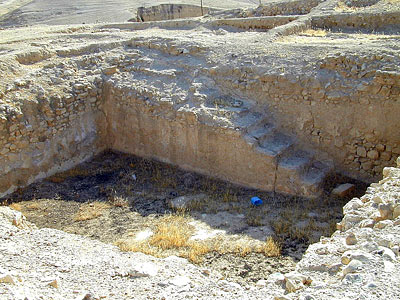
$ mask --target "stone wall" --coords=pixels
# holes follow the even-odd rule
[[[276,1],[269,1],[256,9],[252,10],[251,15],[262,16],[290,15],[302,15],[307,14],[315,7],[323,1],[319,0],[292,0],[288,1],[284,0],[278,0]]]
[[[312,26],[318,28],[322,28],[335,30],[356,31],[384,31],[398,33],[400,26],[400,11],[392,11],[388,12],[383,12],[377,13],[373,12],[365,13],[337,13],[329,15],[315,16],[312,19]]]
[[[69,169],[108,147],[105,141],[105,120],[103,112],[99,108],[102,97],[100,81],[98,87],[93,83],[83,82],[74,84],[70,92],[45,90],[32,81],[18,79],[8,86],[6,98],[15,100],[23,95],[24,106],[15,107],[10,101],[0,105],[0,175],[0,197],[29,184],[36,180],[47,177],[55,173]]]
[[[324,59],[320,65],[320,73],[306,76],[291,74],[269,74],[255,68],[236,69],[235,72],[223,66],[210,69],[211,74],[221,86],[241,92],[241,96],[256,99],[260,106],[268,106],[280,126],[300,139],[304,146],[321,150],[320,156],[326,153],[334,160],[337,170],[351,176],[369,181],[380,176],[383,167],[394,165],[396,156],[400,155],[400,134],[397,129],[400,112],[400,106],[398,102],[400,95],[400,74],[396,71],[389,71],[379,70],[378,64],[386,62],[390,63],[393,58],[389,55],[381,55],[370,57],[361,55],[357,57],[338,54]],[[341,78],[333,82],[332,78]]]
[[[137,11],[137,21],[140,22],[156,21],[178,19],[185,18],[198,17],[217,10],[206,7],[201,8],[200,6],[185,4],[162,4],[157,6],[145,7],[139,7]]]
[[[241,133],[234,128],[222,127],[210,122],[202,122],[193,112],[182,109],[177,111],[168,102],[164,105],[155,105],[143,100],[143,96],[132,90],[119,89],[107,84],[105,107],[109,128],[109,134],[112,149],[162,161],[182,167],[182,168],[244,185],[267,190],[274,190],[276,171],[275,161],[256,151],[242,138]]]
[[[269,32],[245,34],[241,32],[230,33],[217,27],[233,20],[236,26],[250,27],[272,18],[209,20],[210,30],[201,38],[190,35],[172,39],[168,30],[156,31],[160,36],[152,36],[139,30],[152,26],[199,25],[186,20],[149,23],[109,24],[91,28],[99,37],[105,30],[103,41],[90,41],[83,43],[80,33],[70,35],[80,40],[69,47],[64,43],[55,49],[32,42],[27,51],[18,49],[14,55],[1,55],[0,72],[7,75],[0,84],[0,195],[74,165],[98,152],[108,148],[159,159],[182,167],[253,187],[295,194],[297,188],[284,188],[292,183],[304,184],[304,169],[310,169],[316,159],[333,163],[336,171],[355,178],[370,181],[379,177],[384,167],[393,165],[396,157],[400,154],[400,133],[398,129],[400,78],[398,59],[393,53],[391,44],[382,53],[371,48],[364,51],[358,47],[334,50],[330,41],[315,38],[322,49],[314,52],[315,47],[309,47],[303,35],[278,39]],[[273,153],[266,151],[270,144],[260,148],[261,142],[279,143],[286,139],[291,141]],[[125,80],[127,87],[140,86],[143,92],[134,93],[131,88],[124,91],[118,87],[118,80]],[[242,123],[257,113],[263,122],[252,128],[252,123]],[[291,170],[278,167],[283,159],[298,164]],[[272,17],[292,22],[300,22],[296,16]],[[145,94],[144,90],[155,90],[154,94]],[[250,139],[253,144],[247,139],[251,131],[256,131]],[[332,34],[331,38],[341,38],[341,34]],[[246,44],[255,37],[258,43]],[[110,39],[108,34],[116,34],[116,39]],[[380,43],[384,39],[377,38],[373,43]]]

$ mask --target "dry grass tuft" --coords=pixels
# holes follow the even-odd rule
[[[177,255],[185,258],[194,263],[200,263],[206,254],[212,252],[216,252],[222,254],[230,253],[244,257],[252,253],[260,253],[268,257],[276,257],[281,255],[281,245],[272,238],[268,238],[266,242],[253,243],[247,239],[241,239],[235,242],[228,242],[223,239],[218,238],[201,241],[197,241],[189,240],[194,230],[192,226],[188,224],[189,219],[183,215],[170,215],[161,218],[156,226],[155,233],[146,241],[138,241],[133,238],[122,239],[113,243],[123,251],[127,251],[140,252],[158,257],[165,257],[171,255]]]
[[[118,197],[114,197],[110,202],[113,206],[118,207],[122,207],[126,208],[129,207],[129,202],[128,200],[123,198],[124,197],[116,196]]]
[[[316,30],[312,29],[309,29],[304,31],[299,35],[303,36],[316,37],[323,37],[327,36],[327,31],[320,29]]]
[[[187,243],[191,235],[192,231],[191,226],[187,224],[187,221],[183,215],[167,215],[169,216],[162,217],[160,222],[157,226],[155,234],[151,237],[149,243],[153,246],[159,247],[165,250],[168,249],[174,249],[183,247],[187,246]]]
[[[270,236],[262,246],[261,245],[260,252],[263,253],[265,256],[270,257],[277,257],[281,256],[282,247],[280,243],[275,240],[271,237]]]
[[[38,202],[34,202],[29,204],[26,206],[26,209],[31,210],[38,210],[42,208],[41,204]]]
[[[238,198],[237,195],[229,190],[227,190],[222,196],[222,200],[224,203],[237,202],[238,202]]]
[[[71,169],[64,172],[58,173],[48,178],[48,180],[54,183],[61,183],[65,181],[68,178],[79,176],[87,176],[89,175],[89,171],[85,169],[79,168],[81,167],[77,167],[72,169]]]
[[[9,207],[17,211],[22,211],[22,205],[18,203],[13,203],[9,205]]]
[[[84,221],[94,219],[99,217],[103,215],[103,210],[111,208],[110,204],[103,202],[94,202],[92,203],[82,204],[79,209],[79,211],[75,214],[74,219],[74,221]]]
[[[151,171],[152,175],[151,179],[154,184],[160,189],[170,188],[174,188],[175,189],[177,187],[178,183],[175,177],[173,176],[169,176],[169,174],[164,174],[159,166],[157,166]]]
[[[107,199],[110,204],[115,207],[122,207],[126,208],[129,207],[129,200],[121,196],[117,195],[116,191],[112,189],[109,189],[104,192],[107,194]]]

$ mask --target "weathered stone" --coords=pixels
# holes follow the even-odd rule
[[[110,67],[103,69],[103,73],[106,75],[110,75],[114,74],[118,72],[118,68],[114,66],[115,67]]]
[[[346,276],[347,274],[359,272],[363,264],[361,261],[354,259],[349,262],[349,263],[342,271],[343,276]]]
[[[355,235],[353,234],[355,233],[351,233],[347,235],[346,240],[346,244],[349,245],[353,245],[357,244],[357,239]]]
[[[382,219],[383,220],[388,219],[392,219],[393,217],[393,205],[390,203],[386,204],[380,204],[379,207],[379,212]]]
[[[379,152],[375,150],[370,150],[369,152],[368,150],[367,157],[374,160],[375,160],[379,158]]]
[[[353,260],[364,262],[368,262],[372,260],[373,258],[374,257],[370,254],[364,251],[360,250],[349,250],[345,252],[344,252],[341,257],[341,262],[346,265],[350,263]]]
[[[394,207],[393,212],[393,219],[395,219],[399,217],[400,215],[400,205],[398,204]]]
[[[385,220],[377,222],[374,226],[376,228],[381,229],[385,228],[385,227],[393,224],[393,221],[389,220]]]
[[[362,220],[359,225],[360,228],[373,228],[375,224],[375,220],[371,219],[364,219],[366,220]]]
[[[16,283],[14,279],[11,275],[7,274],[8,275],[0,275],[0,283],[10,284],[14,285]]]
[[[56,279],[48,283],[48,285],[54,288],[58,289],[59,287],[58,282]]]
[[[144,277],[153,277],[157,275],[158,271],[158,270],[157,266],[151,263],[142,263],[134,266],[129,270],[128,275],[135,278]]]
[[[359,146],[361,147],[357,147],[357,152],[356,152],[358,156],[363,157],[367,157],[367,152],[365,148],[366,147]]]
[[[385,150],[385,145],[381,144],[377,144],[379,145],[376,145],[376,150],[380,152],[386,151]]]
[[[353,193],[355,189],[355,185],[354,184],[346,183],[347,184],[342,184],[338,186],[332,190],[332,194],[339,197],[344,197],[348,196],[352,193]]]

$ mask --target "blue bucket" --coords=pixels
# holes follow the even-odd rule
[[[252,205],[257,206],[259,206],[263,204],[263,201],[258,197],[252,197],[251,200]]]

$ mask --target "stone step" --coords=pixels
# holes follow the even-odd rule
[[[280,133],[272,133],[274,134],[270,135],[258,142],[259,145],[258,148],[261,148],[263,153],[265,153],[271,156],[278,157],[276,158],[283,156],[285,152],[289,151],[294,147],[294,143],[292,138],[284,134]]]
[[[269,123],[266,123],[262,125],[262,126],[254,128],[253,130],[249,131],[244,135],[244,139],[250,144],[254,146],[259,144],[260,141],[268,136],[272,135],[275,131],[275,129],[276,129],[274,125]]]
[[[240,117],[236,119],[234,122],[235,127],[238,128],[243,131],[246,132],[252,131],[253,129],[257,128],[262,125],[265,121],[266,117],[262,114],[257,112],[252,112]]]
[[[328,177],[333,171],[334,169],[332,164],[328,162],[314,161],[310,167],[307,170],[301,177],[301,188],[299,191],[299,195],[306,197],[316,197],[320,195],[323,191],[323,187]]]
[[[276,172],[275,191],[286,194],[290,194],[299,190],[299,184],[301,184],[301,177],[307,170],[313,161],[313,156],[311,153],[301,150],[295,150],[293,151],[287,152],[284,156],[279,158]]]

